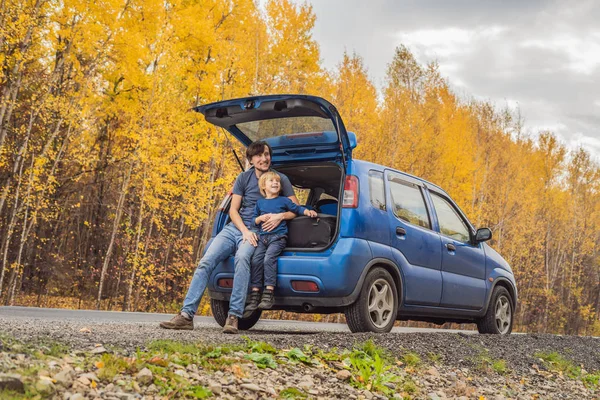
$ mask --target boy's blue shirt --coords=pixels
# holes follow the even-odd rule
[[[306,208],[301,206],[298,206],[287,197],[281,196],[271,199],[262,198],[257,200],[253,217],[254,221],[259,215],[282,213],[288,211],[290,211],[298,215],[303,215]],[[273,231],[267,232],[262,229],[262,224],[260,224],[260,228],[259,235],[272,234],[280,234],[287,235],[288,232],[287,223],[284,219]]]
[[[252,167],[246,171],[239,174],[234,184],[233,193],[242,197],[242,201],[239,213],[246,227],[251,228],[255,227],[254,218],[252,217],[257,200],[264,198],[259,191],[258,178],[254,167]],[[284,175],[277,172],[281,178],[282,196],[289,197],[295,194],[292,186],[288,178]]]

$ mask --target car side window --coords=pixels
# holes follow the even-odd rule
[[[301,204],[306,204],[308,198],[310,194],[310,189],[293,186],[293,189],[297,199],[298,199],[300,205]]]
[[[394,214],[397,218],[418,226],[431,229],[431,225],[429,217],[422,192],[418,186],[409,183],[401,180],[389,174],[388,181],[390,186],[391,200]]]
[[[470,241],[469,230],[455,208],[444,198],[430,191],[440,227],[441,233],[454,239],[465,243]]]
[[[370,170],[368,174],[369,178],[369,187],[370,199],[372,206],[380,210],[386,210],[384,185],[383,172],[374,170]]]

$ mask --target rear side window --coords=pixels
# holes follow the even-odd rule
[[[294,192],[299,202],[299,204],[306,204],[310,193],[310,189],[293,186]]]
[[[390,173],[388,181],[390,186],[391,199],[393,207],[393,211],[396,217],[412,224],[431,229],[431,225],[423,195],[419,187],[399,179]]]
[[[382,210],[386,210],[385,199],[384,183],[383,172],[374,170],[370,170],[368,175],[369,177],[369,187],[370,199],[372,206],[378,209]]]
[[[430,191],[433,202],[440,227],[440,232],[444,235],[448,236],[454,239],[465,243],[470,241],[469,230],[456,210],[448,201],[432,192]]]

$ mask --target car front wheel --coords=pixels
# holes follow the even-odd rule
[[[512,330],[513,320],[514,314],[512,297],[511,296],[507,289],[501,286],[496,286],[493,291],[487,311],[484,317],[477,321],[477,325],[479,333],[486,334],[510,334]]]
[[[367,275],[358,298],[356,302],[346,308],[345,313],[348,326],[352,332],[373,332],[380,333],[389,332],[392,328],[396,318],[398,307],[398,294],[395,283],[389,272],[382,268],[378,267],[370,271]]]
[[[212,313],[214,318],[218,324],[222,327],[225,325],[228,314],[229,308],[229,302],[223,300],[211,299],[210,301]],[[261,316],[262,310],[258,309],[253,312],[251,316],[247,318],[240,318],[238,321],[238,330],[247,330],[253,327],[259,320]]]

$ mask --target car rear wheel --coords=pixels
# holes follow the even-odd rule
[[[382,268],[378,267],[369,272],[364,282],[359,296],[356,302],[346,308],[345,313],[348,326],[352,332],[375,332],[380,333],[389,332],[392,328],[396,318],[398,307],[398,294],[395,283],[389,272]]]
[[[214,318],[218,324],[222,327],[225,325],[228,314],[229,308],[229,302],[223,300],[211,299],[210,301],[212,313]],[[253,312],[251,316],[247,318],[240,318],[238,321],[238,330],[247,330],[253,327],[259,320],[261,316],[262,310],[258,309]]]
[[[512,330],[513,320],[514,315],[513,310],[513,303],[512,298],[507,289],[501,286],[495,286],[487,311],[484,317],[477,321],[477,325],[479,333],[486,334],[510,334]]]

